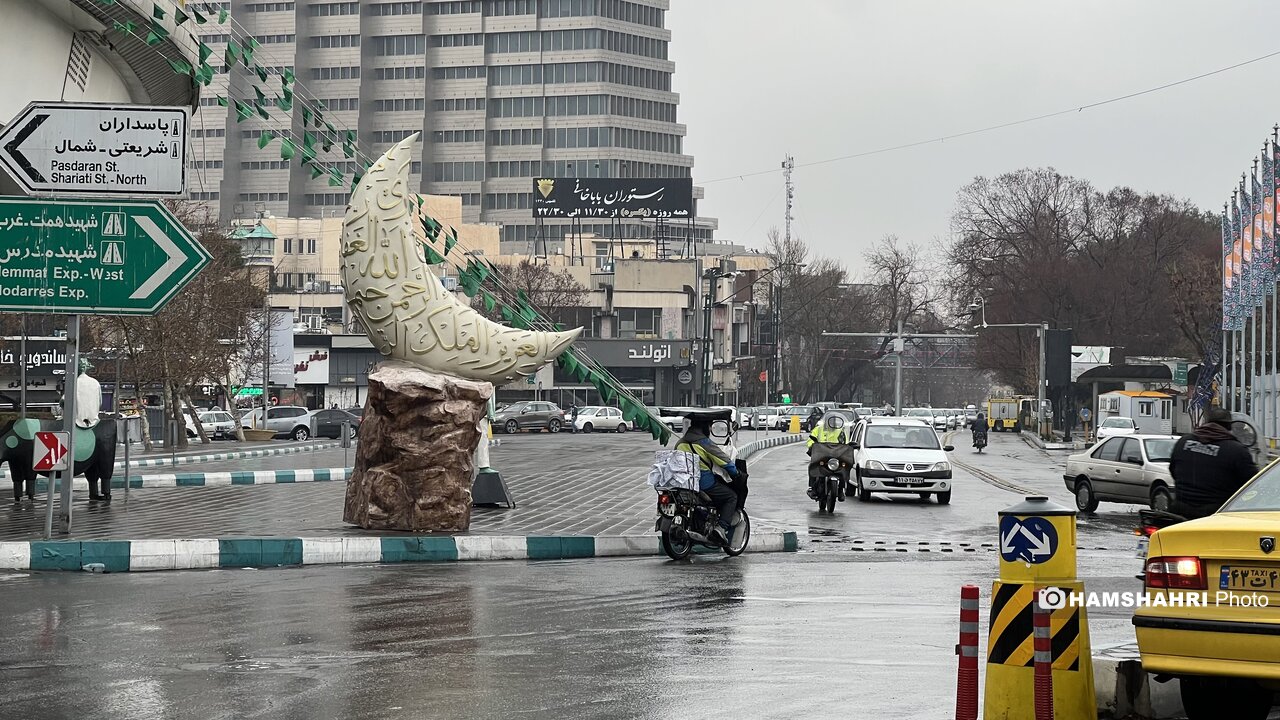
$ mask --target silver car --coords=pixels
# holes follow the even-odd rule
[[[500,410],[495,414],[492,424],[494,428],[502,428],[506,433],[510,434],[525,430],[546,431],[557,434],[566,424],[565,412],[553,403],[542,401],[527,401],[514,403]]]
[[[311,437],[309,410],[302,406],[276,406],[268,408],[265,428],[262,419],[262,408],[257,408],[241,417],[241,426],[246,429],[254,428],[271,430],[275,431],[276,437],[289,437],[295,440],[304,441]]]
[[[1169,462],[1177,437],[1169,435],[1126,435],[1112,437],[1095,445],[1087,451],[1069,457],[1063,478],[1066,486],[1075,495],[1077,508],[1083,512],[1094,512],[1101,501],[1146,504],[1156,510],[1168,512],[1172,504],[1174,482],[1169,470]]]

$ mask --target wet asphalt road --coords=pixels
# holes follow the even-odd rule
[[[0,716],[37,720],[187,718],[666,718],[679,716],[953,718],[958,588],[968,582],[981,587],[984,623],[997,556],[981,543],[994,541],[996,512],[1020,496],[958,470],[951,506],[910,500],[843,503],[834,516],[819,515],[803,493],[803,449],[785,446],[757,456],[752,469],[770,481],[753,482],[749,507],[754,515],[805,533],[800,554],[699,556],[686,565],[656,558],[205,571],[146,574],[0,573],[0,595],[9,621],[0,627]],[[1093,591],[1136,590],[1128,509],[1106,506],[1081,529],[1082,549],[1079,574]],[[955,459],[1069,503],[1056,458],[1009,438],[998,437],[990,454],[955,454]],[[1091,611],[1089,626],[1095,648],[1133,640],[1128,612]]]

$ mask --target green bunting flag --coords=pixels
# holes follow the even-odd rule
[[[165,10],[157,3],[153,3],[153,17],[158,20],[163,20],[166,16]]]
[[[277,104],[282,110],[289,112],[292,110],[294,101],[294,94],[291,88],[286,87],[283,90],[282,96],[278,98]]]
[[[118,32],[124,35],[132,35],[137,26],[133,22],[129,21],[122,23],[116,20],[113,24],[113,29]]]
[[[345,157],[350,158],[355,156],[356,133],[352,130],[347,130],[345,134],[345,141],[343,145],[343,152]]]
[[[211,84],[214,73],[213,69],[208,63],[202,62],[199,68],[195,71],[194,76],[199,83],[206,87]]]
[[[329,170],[329,174],[330,176],[328,184],[332,187],[340,187],[343,185],[344,181],[342,172],[340,168],[336,166],[332,166]]]
[[[443,226],[433,218],[428,215],[422,214],[422,219],[425,233],[429,241],[435,243]]]
[[[199,54],[199,59],[201,63],[206,62],[211,56],[213,52],[212,48],[208,45],[200,41],[198,50]]]
[[[227,46],[224,52],[224,65],[227,71],[234,67],[241,57],[241,48],[234,40],[228,41]]]
[[[208,23],[208,18],[197,8],[192,8],[192,14],[194,17],[197,24],[202,25]]]
[[[311,111],[308,107],[304,105],[301,109],[302,120],[302,124],[304,128],[308,126],[311,122],[313,116]]]
[[[183,59],[179,59],[177,60],[167,60],[168,63],[176,74],[181,75],[192,75],[193,69],[189,62]]]
[[[475,277],[464,270],[459,270],[459,284],[462,288],[465,295],[469,297],[474,297],[476,293],[480,291],[480,283]],[[487,310],[492,312],[492,307]]]
[[[438,265],[444,263],[444,258],[432,248],[428,245],[424,245],[427,262],[432,265]]]
[[[222,8],[219,10],[218,21],[219,24],[225,24],[229,16],[229,12],[226,8]]]
[[[224,96],[217,96],[217,104],[223,107],[228,107],[229,103],[228,98]]]
[[[358,185],[362,179],[365,173],[363,169],[361,169],[354,173],[351,183],[350,188],[353,192]]]
[[[151,46],[159,44],[169,37],[169,31],[167,30],[156,21],[152,20],[150,29],[145,39],[146,45]]]
[[[310,178],[314,180],[324,174],[323,168],[318,164],[313,163],[309,167],[310,174]]]
[[[235,106],[237,113],[237,122],[241,122],[253,116],[254,112],[252,106],[247,103],[237,100],[235,102]]]
[[[496,300],[492,294],[487,291],[483,291],[483,301],[486,313],[492,313],[494,308],[496,305]],[[563,355],[560,357],[564,357],[567,355]]]
[[[286,88],[294,83],[296,79],[294,71],[292,67],[284,67],[281,77],[282,82],[282,86]]]
[[[256,63],[252,69],[259,78],[261,82],[267,82],[268,77],[268,73],[266,69],[260,65],[257,64]]]
[[[296,146],[292,140],[288,138],[282,138],[281,142],[280,155],[282,159],[288,161],[294,159],[296,152]]]
[[[180,26],[190,19],[186,12],[180,7],[175,7],[175,25]]]
[[[458,242],[458,238],[456,229],[450,226],[450,232],[445,237],[445,243],[444,248],[445,254],[448,254]]]
[[[273,131],[269,130],[262,130],[257,142],[258,149],[263,149],[274,139],[275,135]]]

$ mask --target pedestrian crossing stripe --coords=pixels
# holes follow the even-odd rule
[[[988,663],[1033,668],[1034,654],[1033,631],[1033,605],[1038,590],[1032,584],[995,582],[989,624]],[[1051,611],[1050,628],[1052,640],[1053,668],[1057,670],[1078,671],[1080,660],[1080,640],[1081,608],[1069,606]],[[1074,588],[1060,588],[1069,597]]]

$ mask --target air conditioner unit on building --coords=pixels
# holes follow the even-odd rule
[[[733,320],[734,324],[741,324],[747,322],[746,309],[745,307],[733,307]]]
[[[312,293],[317,291],[318,286],[316,282],[308,282],[303,285],[300,292],[308,293]]]
[[[443,286],[447,291],[452,292],[457,290],[458,286],[458,279],[450,276],[445,276],[440,278]]]
[[[317,315],[309,315],[304,318],[307,329],[313,332],[320,332],[323,328],[323,316]]]

